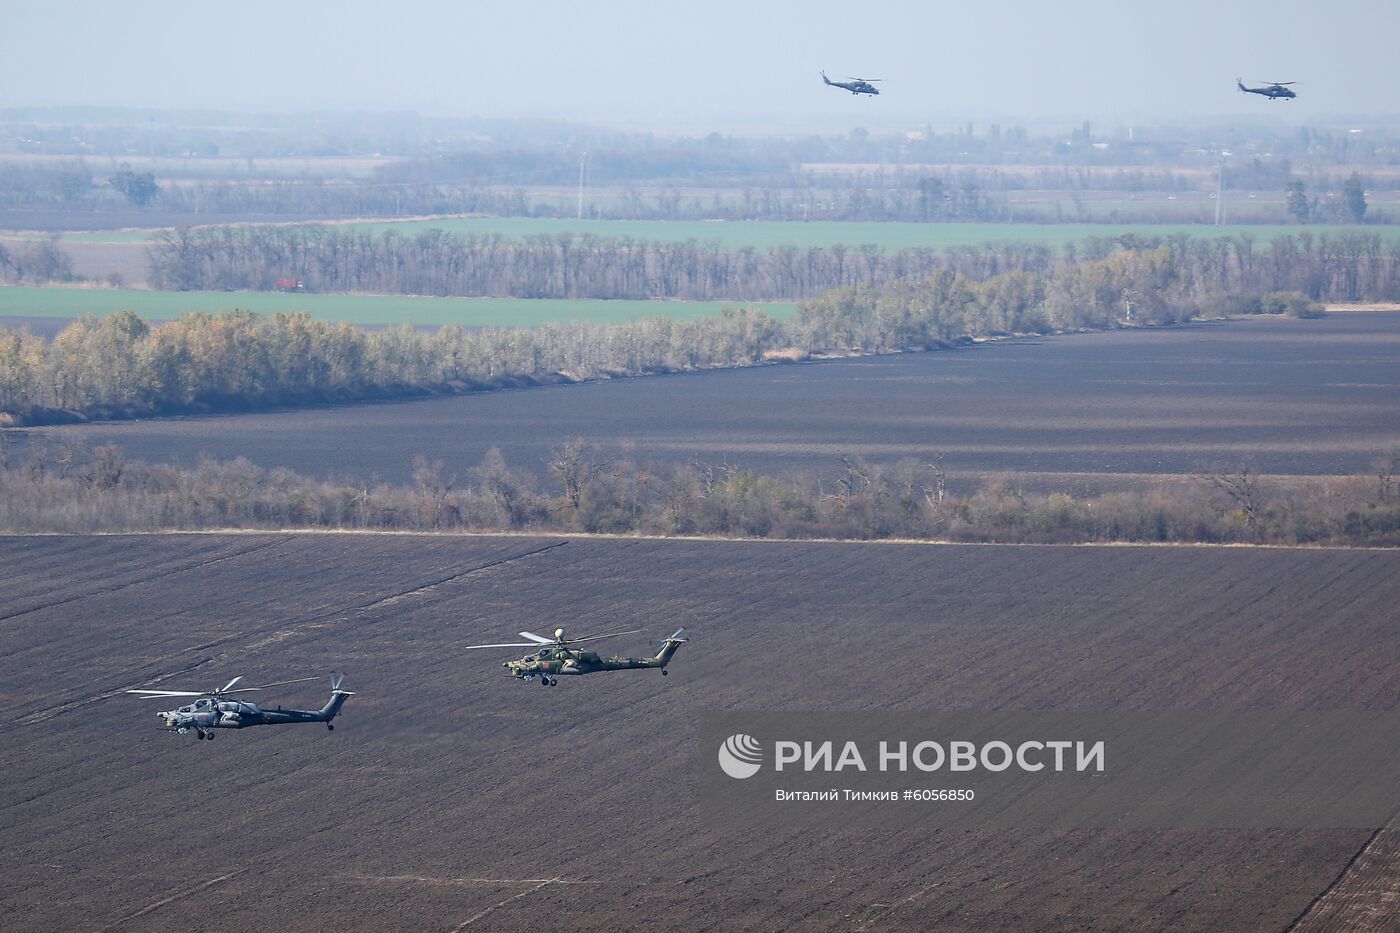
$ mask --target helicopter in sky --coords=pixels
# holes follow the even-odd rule
[[[659,651],[654,657],[601,656],[597,652],[573,647],[582,643],[636,633],[641,630],[622,631],[567,638],[563,628],[557,628],[552,639],[529,632],[519,632],[526,642],[467,646],[467,650],[525,647],[536,648],[534,652],[516,660],[502,662],[508,674],[526,683],[539,676],[542,686],[557,686],[557,676],[590,674],[608,671],[660,668],[662,675],[668,675],[666,668],[676,650],[689,640],[683,628],[658,643]]]
[[[880,90],[874,87],[874,83],[879,83],[883,79],[875,79],[848,77],[847,82],[832,82],[824,71],[820,71],[821,77],[826,85],[844,89],[855,95],[866,94],[874,96],[880,94]]]
[[[1297,82],[1276,82],[1257,87],[1249,87],[1243,84],[1242,80],[1237,77],[1237,86],[1241,92],[1260,95],[1272,100],[1281,98],[1286,99],[1296,98],[1297,94],[1288,87]]]
[[[194,702],[174,710],[157,713],[167,728],[183,735],[193,729],[200,740],[216,738],[212,730],[226,728],[238,729],[264,725],[278,725],[323,722],[328,730],[333,730],[332,722],[347,699],[355,694],[341,689],[345,674],[331,676],[331,697],[325,706],[318,710],[301,710],[261,707],[241,699],[224,699],[233,695],[319,679],[310,677],[268,684],[235,688],[242,676],[236,677],[221,688],[203,692],[141,689],[127,690],[146,699],[159,699],[179,697],[198,697]]]

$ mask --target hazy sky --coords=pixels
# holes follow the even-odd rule
[[[1400,3],[1393,0],[1164,0],[1152,3],[1063,0],[972,2],[692,0],[594,0],[491,2],[311,0],[100,0],[5,0],[0,29],[0,106],[79,104],[254,110],[413,110],[429,115],[554,117],[678,131],[791,126],[815,119],[834,126],[918,120],[1051,121],[1087,119],[1141,123],[1262,111],[1295,122],[1336,114],[1399,113],[1400,72],[1394,66],[1400,28]],[[1286,103],[1239,95],[1232,85],[1237,74],[1249,81],[1298,80],[1301,99]],[[820,85],[819,67],[836,77],[850,74],[886,78],[882,98],[856,98]]]

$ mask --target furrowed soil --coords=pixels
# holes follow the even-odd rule
[[[1281,930],[1318,909],[1321,923],[1395,929],[1400,917],[1371,872],[1393,857],[1368,831],[950,832],[917,827],[869,833],[717,832],[698,807],[697,716],[716,709],[1229,708],[1392,709],[1400,699],[1394,627],[1400,620],[1400,552],[1267,549],[948,546],[525,538],[259,534],[0,538],[0,749],[0,928],[17,930],[364,929],[616,929],[650,923],[672,929]],[[128,687],[206,688],[240,674],[264,682],[331,670],[348,671],[355,692],[331,733],[316,725],[221,732],[213,744],[165,732],[152,714],[167,704],[122,695]],[[460,646],[561,625],[575,632],[638,626],[659,637],[683,625],[691,635],[664,679],[653,671],[597,675],[542,689],[506,679],[493,652],[463,652]],[[326,688],[307,683],[261,698],[305,708],[324,703]]]
[[[420,401],[233,416],[172,418],[7,432],[20,457],[26,444],[48,440],[117,444],[129,458],[192,464],[201,453],[225,460],[243,455],[261,466],[287,466],[309,476],[352,482],[409,481],[414,455],[444,462],[445,472],[462,478],[495,446],[511,465],[544,472],[550,450],[579,435],[614,452],[629,443],[642,460],[733,464],[770,473],[836,474],[847,455],[878,463],[942,458],[955,484],[973,488],[989,473],[1011,471],[1048,488],[1094,492],[1251,460],[1263,474],[1325,475],[1366,473],[1377,458],[1400,445],[1400,312],[1333,313],[1320,320],[1260,319],[986,343],[958,350],[758,367],[477,394]]]

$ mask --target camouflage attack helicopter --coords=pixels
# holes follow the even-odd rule
[[[1241,92],[1261,95],[1272,100],[1281,98],[1286,99],[1296,98],[1297,94],[1288,87],[1295,82],[1277,82],[1259,87],[1248,87],[1243,84],[1241,79],[1237,78],[1237,86]]]
[[[653,657],[600,656],[597,652],[572,647],[581,643],[636,633],[641,630],[634,630],[590,635],[577,638],[566,638],[563,628],[557,628],[552,639],[529,632],[519,632],[528,642],[467,646],[467,650],[497,648],[532,647],[538,650],[517,660],[502,662],[509,675],[527,683],[538,676],[543,686],[557,685],[559,675],[579,675],[610,671],[658,668],[664,676],[668,674],[666,667],[679,646],[688,641],[683,628],[659,643],[659,652]]]
[[[253,726],[324,722],[328,731],[333,729],[332,721],[346,700],[355,694],[340,689],[345,675],[333,675],[331,679],[332,694],[327,704],[319,710],[287,710],[279,706],[273,709],[265,709],[247,701],[223,698],[230,695],[315,680],[311,677],[255,686],[233,688],[243,677],[236,677],[223,687],[206,692],[136,689],[126,691],[146,699],[159,699],[177,697],[198,697],[197,701],[174,710],[157,713],[167,727],[183,735],[194,729],[199,739],[215,739],[213,729],[226,728],[239,729]]]
[[[857,96],[861,94],[879,95],[880,91],[872,85],[883,79],[873,79],[849,77],[847,82],[831,82],[825,73],[821,71],[821,77],[826,85],[838,87],[847,90]]]

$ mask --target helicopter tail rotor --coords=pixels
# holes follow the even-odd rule
[[[672,635],[662,639],[653,639],[650,643],[651,649],[659,651],[669,644],[683,644],[689,641],[689,637],[684,628],[679,628]]]

